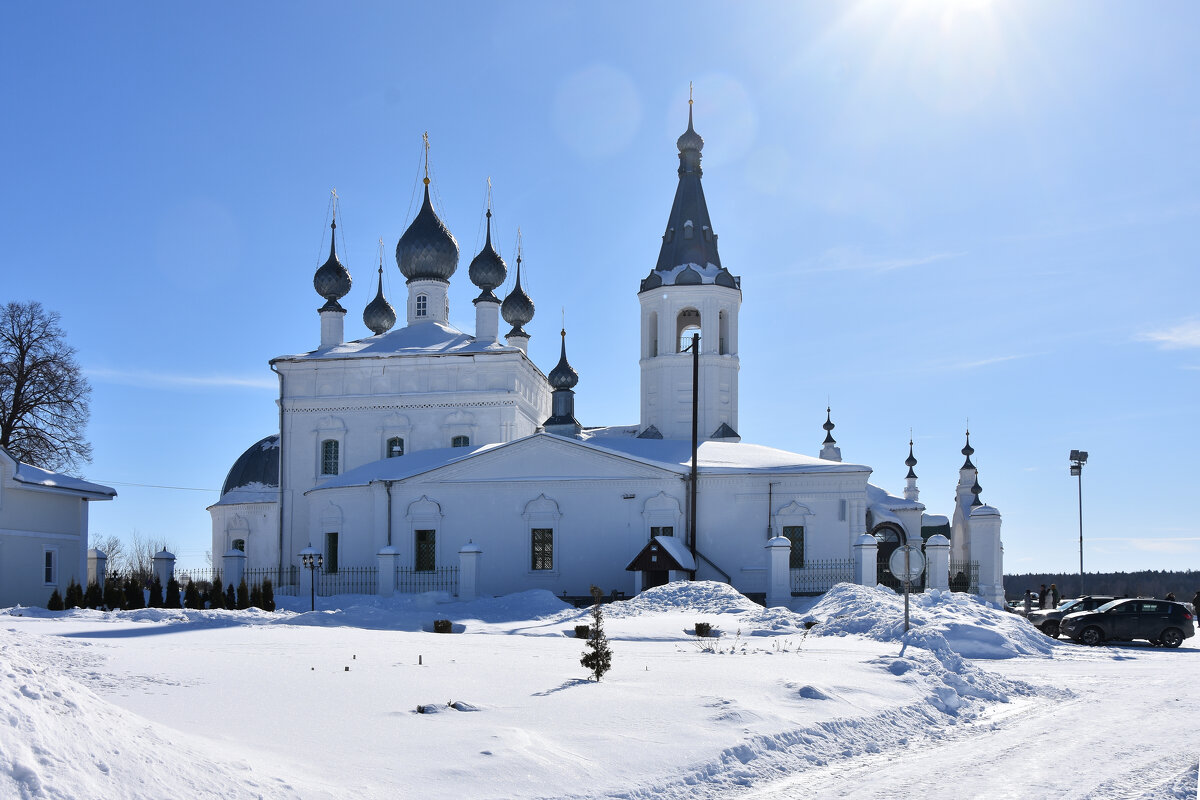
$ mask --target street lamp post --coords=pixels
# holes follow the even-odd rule
[[[311,544],[299,552],[302,558],[303,567],[310,570],[310,602],[311,610],[315,610],[315,571],[323,567],[323,555],[314,549]]]
[[[1069,457],[1071,461],[1070,474],[1078,478],[1079,529],[1080,578],[1080,596],[1084,596],[1083,535],[1082,504],[1082,469],[1088,458],[1088,451],[1071,450]]]

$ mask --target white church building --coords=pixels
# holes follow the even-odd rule
[[[740,441],[738,413],[740,279],[722,265],[701,182],[702,137],[694,130],[690,110],[687,130],[678,138],[679,181],[656,262],[636,289],[641,330],[640,375],[641,416],[637,424],[602,427],[574,418],[575,371],[568,362],[565,330],[560,361],[546,374],[527,356],[534,305],[522,287],[520,254],[513,289],[502,301],[496,294],[509,269],[492,244],[490,208],[485,246],[469,265],[476,316],[474,333],[459,331],[448,322],[448,294],[460,260],[457,242],[432,208],[427,174],[423,205],[396,245],[396,262],[408,285],[403,326],[380,288],[362,316],[371,335],[347,342],[341,303],[352,283],[333,243],[313,282],[322,299],[318,349],[270,361],[279,381],[279,431],[252,445],[235,463],[211,512],[213,554],[224,554],[226,569],[271,571],[283,585],[305,578],[301,553],[321,554],[320,579],[372,568],[380,593],[443,588],[465,595],[497,595],[534,588],[583,597],[592,585],[624,595],[677,578],[718,580],[774,603],[845,580],[876,581],[876,561],[902,543],[930,544],[930,584],[974,591],[989,601],[1003,601],[1000,513],[982,502],[968,434],[952,515],[931,515],[919,501],[911,442],[905,496],[895,497],[869,483],[871,467],[842,461],[827,408],[824,445],[815,457]]]

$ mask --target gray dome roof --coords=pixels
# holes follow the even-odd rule
[[[518,254],[516,280],[514,288],[505,298],[501,307],[501,314],[504,320],[514,328],[507,335],[527,335],[522,326],[529,323],[534,316],[535,311],[533,302],[524,291],[521,285],[521,256]]]
[[[382,288],[382,264],[379,269],[379,282],[376,296],[367,306],[363,313],[364,325],[376,335],[382,334],[388,331],[394,326],[396,319],[396,314],[394,309],[384,296]]]
[[[275,488],[279,487],[279,434],[273,434],[262,439],[250,447],[237,459],[227,475],[221,491],[222,496],[237,488],[258,484],[265,487]]]
[[[560,360],[548,375],[548,382],[554,390],[567,390],[572,389],[577,385],[579,378],[578,374],[569,364],[565,349],[565,328],[562,332],[562,340]]]
[[[455,239],[434,211],[431,204],[428,179],[426,178],[423,204],[413,221],[397,243],[396,258],[400,270],[409,282],[420,280],[439,280],[447,283],[457,269],[459,250]]]
[[[677,139],[677,146],[681,154],[689,150],[702,151],[704,144],[704,140],[694,129],[692,115],[692,104],[689,99],[689,121],[687,130]]]
[[[336,253],[335,238],[336,220],[332,220],[331,225],[331,243],[329,259],[314,274],[314,287],[317,293],[328,301],[326,307],[340,307],[336,301],[347,294],[351,287],[351,276],[345,266],[341,264]]]
[[[486,240],[483,248],[474,258],[469,267],[469,275],[471,282],[482,290],[480,298],[494,300],[493,290],[503,283],[507,275],[507,267],[503,259],[493,246],[491,238],[491,210],[487,209],[487,216]]]

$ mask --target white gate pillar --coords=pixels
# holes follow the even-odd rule
[[[164,549],[153,555],[153,566],[154,572],[165,592],[166,585],[173,576],[174,565],[175,561],[175,555]]]
[[[223,568],[223,579],[226,584],[236,588],[245,577],[246,553],[238,549],[232,548],[222,556]]]
[[[858,538],[854,546],[854,580],[857,585],[868,586],[874,586],[878,584],[877,561],[878,541],[871,534],[863,533]]]
[[[87,585],[95,583],[103,589],[106,579],[106,569],[107,555],[102,551],[95,548],[87,550]]]
[[[459,550],[458,600],[463,601],[476,600],[478,588],[478,561],[482,553],[481,548],[470,541]]]
[[[765,546],[768,551],[768,576],[766,596],[766,607],[787,606],[791,599],[790,574],[790,555],[792,543],[787,537],[778,536],[769,540]]]
[[[393,595],[396,590],[396,571],[400,552],[396,547],[386,546],[379,550],[377,557],[378,574],[377,585],[377,592],[380,597],[387,597]]]
[[[979,575],[978,592],[981,599],[1002,606],[1005,600],[1003,580],[1003,571],[1001,537],[1001,515],[996,508],[986,505],[982,505],[975,508],[970,514],[968,523],[970,535],[970,559],[978,562]]]
[[[926,566],[926,588],[944,591],[949,591],[949,555],[951,545],[949,539],[940,534],[929,537],[925,544]]]

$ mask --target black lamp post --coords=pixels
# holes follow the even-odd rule
[[[1085,595],[1083,583],[1084,577],[1083,554],[1083,532],[1082,509],[1082,469],[1088,458],[1088,451],[1071,450],[1069,457],[1071,461],[1070,474],[1078,478],[1079,526],[1080,577],[1080,596]]]
[[[315,572],[323,567],[323,555],[315,550],[311,545],[305,548],[301,552],[303,567],[310,571],[310,602],[311,610],[315,610]]]

